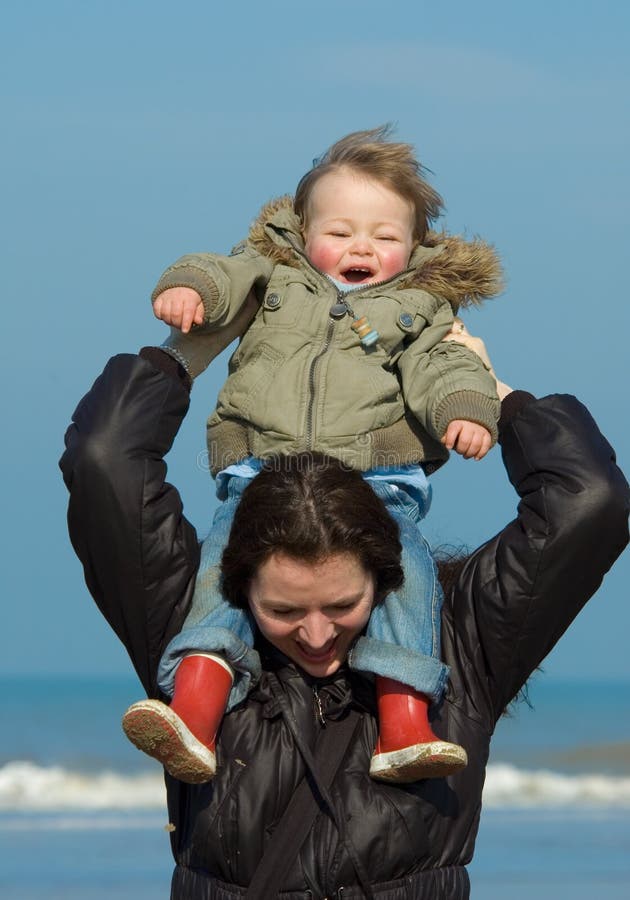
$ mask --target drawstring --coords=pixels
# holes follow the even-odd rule
[[[375,900],[367,874],[350,837],[347,833],[343,819],[338,814],[335,803],[327,788],[320,778],[317,764],[310,749],[300,733],[295,719],[275,673],[268,673],[270,687],[280,707],[282,715],[303,758],[305,764],[311,775],[320,796],[328,808],[329,813],[339,833],[341,840],[347,851],[367,900]]]

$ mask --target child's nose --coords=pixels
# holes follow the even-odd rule
[[[352,245],[352,251],[361,255],[371,255],[373,249],[371,241],[365,236],[358,235],[354,237]]]

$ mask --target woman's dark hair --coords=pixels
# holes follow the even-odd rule
[[[281,553],[298,560],[317,562],[337,553],[353,554],[374,577],[377,603],[402,584],[401,549],[398,527],[382,502],[359,472],[351,469],[335,458],[311,451],[297,454],[275,457],[265,462],[263,469],[245,489],[235,514],[228,542],[223,554],[221,568],[223,594],[230,603],[241,608],[247,607],[249,585],[261,565],[274,553]]]
[[[447,597],[453,590],[466,563],[470,556],[470,552],[463,547],[456,547],[448,545],[442,545],[433,551],[434,558],[437,570],[438,579],[440,583],[445,597]]]

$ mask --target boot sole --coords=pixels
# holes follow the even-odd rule
[[[442,741],[414,745],[399,750],[376,754],[372,758],[370,766],[370,775],[373,779],[394,783],[410,783],[423,779],[445,777],[451,775],[464,768],[468,761],[466,751],[458,745]]]
[[[197,739],[176,714],[172,712],[168,706],[156,700],[146,700],[133,704],[123,716],[122,727],[129,740],[140,750],[159,761],[171,775],[181,781],[192,784],[207,782],[213,778],[216,772],[216,758],[214,753]]]

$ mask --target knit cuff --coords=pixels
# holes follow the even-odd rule
[[[191,265],[176,265],[166,270],[158,282],[151,296],[152,304],[160,294],[167,289],[178,287],[185,287],[193,289],[200,295],[204,308],[204,321],[212,321],[219,299],[219,293],[216,283],[206,271],[199,267]]]
[[[139,356],[148,362],[168,376],[176,380],[190,393],[192,386],[192,380],[185,367],[177,358],[176,355],[167,348],[150,347],[143,347],[139,352]]]
[[[436,434],[439,438],[443,437],[450,422],[462,419],[480,424],[488,430],[492,439],[492,445],[496,442],[498,435],[497,423],[500,411],[500,404],[498,398],[473,391],[460,391],[446,396],[437,407],[434,414],[434,422]]]

